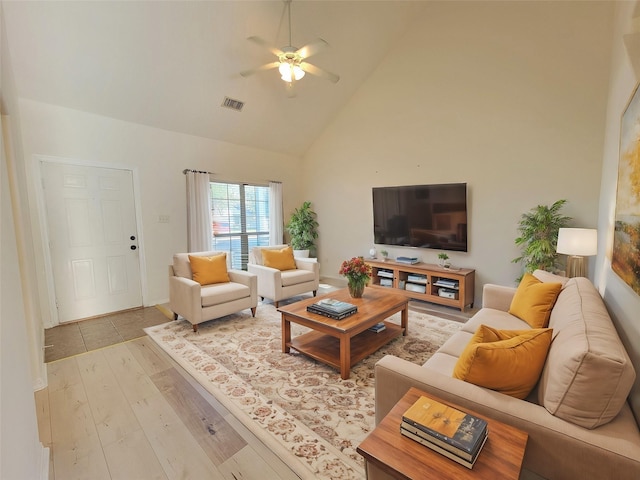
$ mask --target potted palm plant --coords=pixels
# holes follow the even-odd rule
[[[315,241],[318,236],[317,230],[318,224],[316,218],[316,214],[311,208],[311,203],[308,201],[304,201],[301,207],[295,209],[290,218],[289,222],[286,227],[287,232],[289,233],[292,247],[294,251],[294,256],[299,257],[308,257],[310,250],[315,249]]]
[[[513,263],[523,263],[525,273],[530,273],[537,269],[555,272],[559,271],[558,257],[556,250],[559,229],[566,226],[571,217],[562,215],[560,211],[567,201],[561,198],[550,206],[539,205],[522,215],[518,225],[519,236],[515,240],[515,244],[520,247],[522,251],[520,256],[512,260]]]

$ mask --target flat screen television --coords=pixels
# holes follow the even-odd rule
[[[383,245],[417,247],[466,252],[468,247],[467,242],[467,192],[466,183],[378,187],[372,189],[373,205],[374,243]]]

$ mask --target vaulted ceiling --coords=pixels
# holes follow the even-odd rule
[[[292,1],[292,45],[300,47],[322,37],[330,46],[309,59],[310,63],[340,75],[340,81],[334,84],[322,78],[307,74],[296,86],[296,97],[290,98],[276,70],[262,72],[246,78],[240,76],[239,72],[273,61],[275,57],[268,50],[246,40],[250,36],[259,36],[278,48],[288,45],[288,24],[283,1],[22,1],[2,0],[3,15],[17,92],[20,97],[168,130],[264,149],[298,155],[302,155],[393,47],[397,47],[412,20],[427,4],[423,1]],[[225,95],[246,103],[241,113],[221,107]]]

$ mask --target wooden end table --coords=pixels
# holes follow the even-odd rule
[[[338,290],[322,296],[307,299],[277,308],[282,316],[282,351],[287,354],[292,348],[316,360],[329,365],[339,370],[342,379],[349,379],[351,366],[369,355],[398,336],[408,334],[408,298],[403,295],[365,287],[363,298],[351,298],[347,289]],[[330,298],[354,304],[359,308],[357,313],[341,320],[336,320],[306,311],[307,307],[323,298]],[[386,329],[377,333],[367,329],[382,321],[398,312],[402,312],[400,325],[385,321]],[[312,329],[310,333],[291,338],[291,323],[299,324]]]
[[[519,479],[528,436],[525,432],[424,392],[412,387],[389,413],[356,449],[368,463],[397,479],[419,479],[432,478],[440,480],[481,479]],[[473,414],[488,421],[488,438],[473,468],[469,469],[415,441],[406,437],[399,432],[402,416],[406,411],[422,395],[429,397],[458,409]]]

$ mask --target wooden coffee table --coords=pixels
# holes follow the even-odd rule
[[[282,351],[288,354],[292,347],[299,352],[339,370],[342,379],[349,379],[351,366],[369,355],[398,336],[407,334],[408,326],[408,298],[403,295],[366,287],[363,297],[356,299],[349,296],[348,289],[338,290],[325,295],[308,299],[277,308],[282,316]],[[323,298],[330,298],[351,303],[358,307],[357,313],[341,320],[334,320],[324,316],[308,312],[306,307]],[[397,312],[402,312],[400,325],[385,321],[386,329],[378,333],[367,330],[372,326],[383,321]],[[312,331],[291,339],[291,323],[302,325],[311,329]]]
[[[525,451],[528,435],[521,430],[436,397],[412,387],[389,413],[356,449],[371,466],[372,470],[379,469],[397,479],[433,478],[441,480],[478,479],[518,479]],[[406,437],[399,432],[402,416],[406,411],[422,395],[427,396],[458,409],[473,414],[488,421],[488,438],[473,468],[469,469],[415,441]]]

